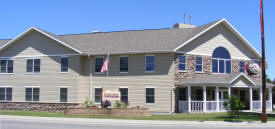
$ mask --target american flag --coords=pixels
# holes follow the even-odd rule
[[[101,72],[108,71],[109,58],[109,54],[108,54],[105,60],[103,66],[102,64]]]

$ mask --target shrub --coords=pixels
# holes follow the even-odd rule
[[[240,99],[235,96],[232,96],[226,100],[223,105],[224,105],[224,106],[228,112],[233,113],[235,114],[240,112],[245,106],[240,100]]]
[[[111,102],[109,100],[105,100],[102,105],[102,108],[107,108],[111,106]]]
[[[97,106],[92,102],[94,101],[90,101],[86,100],[82,105],[82,108],[86,109],[93,106]]]
[[[115,108],[127,108],[127,106],[124,102],[120,101],[115,101],[114,109]]]

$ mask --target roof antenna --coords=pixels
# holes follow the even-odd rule
[[[186,24],[186,14],[184,12],[184,24]]]
[[[192,15],[190,15],[190,25],[192,25]]]

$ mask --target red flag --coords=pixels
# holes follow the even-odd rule
[[[263,19],[263,0],[260,0],[260,14],[261,28],[261,32],[262,36],[264,36],[264,32]]]
[[[101,72],[108,71],[109,58],[109,54],[108,54],[104,63],[101,69]]]

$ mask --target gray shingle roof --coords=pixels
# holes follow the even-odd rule
[[[196,77],[191,78],[181,81],[180,81],[175,84],[179,86],[184,85],[184,86],[187,85],[206,84],[214,84],[229,85],[232,80],[236,78],[236,77],[240,75],[240,73],[234,73],[230,74],[201,74],[194,76]],[[254,77],[246,76],[250,79],[258,86],[261,86],[262,84],[261,78],[257,79],[253,78]],[[267,83],[267,86],[274,86],[273,84]]]
[[[10,41],[10,39],[0,39],[0,47],[1,47]]]

